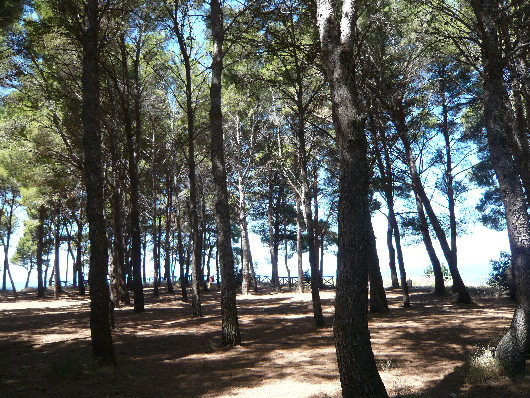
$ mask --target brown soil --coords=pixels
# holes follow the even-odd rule
[[[208,292],[203,295],[203,318],[190,318],[190,304],[181,302],[178,297],[163,295],[156,300],[147,292],[146,313],[136,314],[129,308],[116,309],[114,340],[119,365],[114,369],[98,367],[90,362],[89,302],[71,293],[64,295],[60,301],[37,300],[34,293],[26,293],[17,302],[4,297],[0,299],[0,397],[205,397],[247,397],[256,398],[339,397],[340,389],[331,327],[316,330],[312,323],[310,294],[284,293],[272,294],[265,292],[247,297],[238,296],[239,313],[243,345],[232,349],[220,348],[220,325],[219,292]],[[436,298],[425,289],[415,288],[411,295],[412,309],[401,309],[399,292],[387,292],[392,309],[388,315],[370,315],[370,327],[374,352],[389,395],[396,397],[530,397],[530,374],[515,380],[502,378],[490,383],[468,385],[466,362],[480,345],[495,344],[511,321],[513,303],[476,290],[473,305],[456,305],[453,297]],[[322,300],[328,323],[332,322],[334,292],[323,291]]]

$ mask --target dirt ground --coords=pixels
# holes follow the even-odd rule
[[[156,299],[147,291],[145,313],[135,314],[131,308],[116,309],[114,339],[118,365],[115,369],[97,367],[90,361],[89,302],[73,293],[64,294],[59,302],[49,298],[37,300],[34,293],[26,293],[16,303],[12,298],[0,297],[0,397],[168,397],[335,398],[341,395],[331,326],[319,330],[312,325],[311,294],[261,292],[247,297],[238,296],[239,318],[244,345],[231,349],[220,348],[220,312],[218,291],[203,294],[203,318],[190,318],[190,304],[180,301],[178,296],[163,295]],[[509,325],[513,309],[512,302],[478,290],[473,293],[474,305],[457,305],[453,296],[436,298],[426,289],[414,288],[411,295],[412,309],[401,308],[399,292],[388,291],[391,312],[384,315],[370,315],[370,328],[374,353],[389,395],[393,397],[500,397],[507,398],[530,397],[530,373],[516,380],[503,379],[484,384],[466,384],[467,372],[466,362],[479,346],[494,345]],[[320,292],[328,325],[332,322],[334,291]]]

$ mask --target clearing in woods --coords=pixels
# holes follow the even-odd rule
[[[16,302],[3,296],[0,300],[0,397],[103,397],[240,397],[265,398],[340,397],[340,391],[332,328],[314,329],[310,294],[264,292],[246,297],[238,296],[238,304],[243,345],[234,349],[220,348],[220,293],[213,291],[203,293],[203,318],[190,318],[191,306],[179,300],[178,296],[163,295],[155,299],[147,290],[146,313],[134,314],[131,308],[116,309],[114,339],[118,363],[117,369],[99,368],[90,363],[89,302],[72,293],[65,294],[60,301],[37,300],[34,293],[22,293],[22,298]],[[437,299],[425,289],[414,288],[411,295],[412,309],[401,308],[399,292],[387,291],[391,310],[388,315],[370,315],[370,328],[374,353],[389,395],[395,397],[468,397],[527,397],[530,390],[530,373],[516,380],[502,378],[494,382],[466,385],[467,369],[466,363],[478,347],[496,343],[511,322],[513,303],[483,291],[474,291],[474,305],[457,305],[452,295]],[[334,291],[322,291],[322,301],[328,325],[332,324]]]

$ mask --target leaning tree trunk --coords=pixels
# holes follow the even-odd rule
[[[416,167],[416,161],[413,154],[412,149],[407,133],[405,122],[405,118],[402,103],[399,103],[397,109],[395,118],[397,131],[405,148],[406,156],[412,184],[412,188],[423,204],[435,233],[440,244],[448,265],[453,281],[453,288],[457,294],[459,303],[471,303],[471,299],[464,283],[458,269],[456,252],[452,251],[449,245],[444,231],[431,205],[430,200],[425,192],[421,179]]]
[[[221,288],[222,343],[226,346],[232,346],[241,344],[236,302],[236,287],[234,275],[234,260],[231,243],[231,236],[229,198],[227,186],[223,134],[221,101],[223,58],[223,44],[224,32],[222,11],[219,0],[211,0],[210,4],[211,14],[211,23],[213,47],[212,52],[212,75],[210,91],[211,106],[210,111],[211,145],[212,170],[216,197],[215,210],[218,235],[217,245],[219,253],[220,268],[222,273]]]
[[[101,134],[99,124],[99,87],[98,64],[98,35],[99,27],[98,0],[87,0],[85,11],[85,26],[83,32],[82,93],[83,148],[84,154],[84,169],[87,197],[87,216],[89,224],[90,252],[90,265],[89,276],[91,305],[90,318],[92,349],[94,357],[103,363],[110,364],[115,363],[115,359],[109,319],[109,291],[107,280],[108,257],[104,215],[104,206]]]
[[[515,274],[516,292],[516,307],[510,328],[501,340],[496,350],[496,358],[500,365],[510,374],[522,374],[525,370],[526,357],[530,346],[529,338],[530,326],[530,224],[526,199],[517,168],[509,149],[508,135],[511,134],[510,125],[507,120],[510,110],[508,95],[504,86],[503,76],[504,72],[503,57],[501,53],[495,16],[497,11],[496,2],[472,0],[472,5],[477,19],[481,41],[482,59],[484,66],[484,110],[487,135],[491,161],[500,187],[505,213],[512,257],[511,263]]]
[[[364,131],[364,121],[355,106],[357,93],[355,67],[354,46],[358,5],[356,1],[344,2],[342,6],[341,27],[337,26],[335,3],[330,0],[317,0],[317,19],[327,78],[330,83],[333,121],[336,131],[339,165],[338,243],[337,266],[337,289],[336,293],[334,331],[338,364],[343,397],[376,398],[387,397],[386,390],[378,373],[371,345],[367,316],[368,299],[367,295],[368,269],[373,241],[373,237],[370,232],[371,224],[368,194],[370,174],[367,159],[367,141]]]

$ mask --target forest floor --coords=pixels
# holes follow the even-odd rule
[[[63,295],[58,302],[49,297],[38,301],[34,292],[23,293],[18,301],[4,297],[0,297],[0,397],[170,397],[333,398],[341,396],[332,328],[315,329],[312,322],[311,294],[261,292],[247,297],[238,296],[239,318],[244,345],[231,349],[220,348],[220,294],[214,290],[203,294],[203,318],[190,318],[190,304],[180,301],[178,296],[164,294],[154,299],[150,290],[146,290],[146,313],[135,314],[130,307],[116,309],[114,341],[118,364],[117,368],[101,368],[90,362],[89,301],[71,292]],[[516,380],[498,378],[494,381],[470,384],[468,363],[478,348],[496,343],[510,324],[514,303],[489,291],[473,290],[474,305],[457,305],[454,296],[436,298],[425,288],[413,288],[411,294],[412,308],[401,308],[399,291],[388,291],[391,312],[383,315],[370,315],[370,328],[374,353],[389,395],[393,397],[495,397],[514,398],[530,396],[530,373]],[[334,291],[321,291],[322,302],[328,324],[332,323]]]

